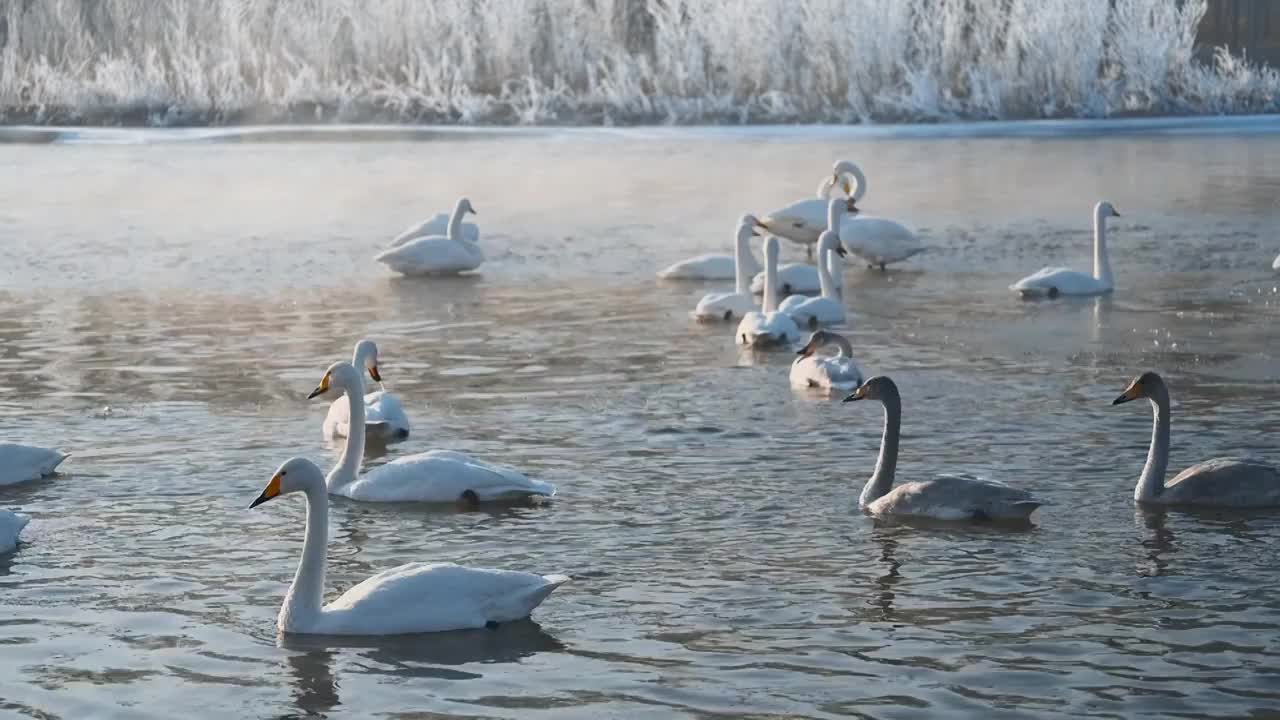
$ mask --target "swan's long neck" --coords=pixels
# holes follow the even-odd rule
[[[344,448],[336,466],[330,472],[327,478],[327,485],[331,491],[355,481],[361,467],[365,446],[365,432],[366,416],[362,380],[358,379],[354,387],[345,388],[345,393],[349,407],[349,423]]]
[[[749,244],[751,237],[751,233],[739,233],[735,248],[735,293],[740,294],[749,294],[751,277],[759,270],[754,270],[749,266],[754,263]]]
[[[464,213],[463,207],[459,204],[454,210],[450,217],[447,229],[447,235],[449,239],[456,242],[461,240],[461,229]]]
[[[353,353],[352,366],[360,373],[361,385],[365,387],[365,377],[367,374],[367,365],[371,351],[365,344],[359,344]]]
[[[764,313],[775,312],[777,309],[778,301],[775,293],[778,283],[778,276],[777,259],[776,254],[772,254],[766,251],[766,271],[763,289],[762,309]]]
[[[1154,500],[1165,490],[1164,480],[1167,468],[1170,440],[1171,414],[1167,390],[1161,389],[1151,399],[1154,417],[1152,438],[1147,460],[1134,492],[1134,500],[1139,501]]]
[[[822,298],[839,299],[837,288],[833,275],[833,267],[838,264],[838,255],[833,248],[834,243],[823,243],[823,251],[817,265],[821,294]]]
[[[852,358],[853,354],[853,350],[851,344],[848,339],[840,335],[832,334],[828,336],[832,342],[836,343],[838,350],[837,357],[841,357]]]
[[[1106,218],[1100,213],[1096,213],[1094,220],[1094,231],[1095,235],[1094,250],[1094,268],[1093,273],[1094,277],[1109,287],[1113,285],[1112,271],[1109,262],[1106,243]]]
[[[279,619],[281,627],[285,629],[304,626],[319,615],[322,607],[326,567],[326,549],[328,534],[328,499],[324,485],[318,482],[306,486],[305,493],[307,504],[306,529],[302,556],[293,581],[282,605]]]
[[[882,398],[885,414],[884,428],[877,465],[871,477],[864,487],[859,499],[860,506],[864,507],[888,493],[893,483],[898,455],[901,415],[901,401],[895,391]]]

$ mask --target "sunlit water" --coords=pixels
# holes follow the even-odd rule
[[[85,144],[0,146],[0,435],[74,452],[57,478],[0,489],[0,504],[34,516],[17,553],[0,558],[0,714],[48,717],[404,716],[430,712],[471,717],[1170,717],[1239,716],[1280,706],[1280,513],[1143,514],[1131,499],[1150,434],[1148,408],[1109,404],[1136,371],[1160,369],[1174,392],[1174,469],[1216,454],[1258,452],[1275,461],[1277,356],[1280,134],[1179,133],[945,138],[814,131],[658,131],[448,135],[419,142]],[[736,217],[805,196],[836,157],[858,159],[872,179],[864,209],[918,226],[932,251],[887,274],[847,267],[846,301],[857,317],[845,328],[866,368],[896,378],[905,397],[902,479],[964,469],[1012,481],[1048,501],[1028,531],[878,525],[855,510],[879,443],[880,409],[788,388],[788,354],[742,355],[724,326],[695,326],[686,315],[709,285],[657,283],[653,272],[676,258],[729,247]],[[325,405],[304,400],[323,370],[366,334],[381,343],[384,380],[405,399],[415,433],[370,463],[439,446],[513,464],[561,489],[552,505],[482,513],[334,501],[329,594],[397,562],[431,560],[574,574],[527,622],[485,631],[340,642],[276,637],[274,617],[300,552],[304,503],[297,497],[246,510],[279,462],[298,453],[329,465],[337,453],[319,434]],[[401,227],[448,206],[463,191],[475,201],[488,260],[478,277],[446,281],[396,279],[370,259]],[[1124,215],[1113,223],[1114,298],[1037,304],[1014,299],[1007,284],[1049,262],[1089,268],[1091,204],[1110,198]]]

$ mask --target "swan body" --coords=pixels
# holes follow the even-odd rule
[[[997,482],[966,474],[942,474],[929,479],[893,486],[897,460],[901,417],[901,402],[897,387],[889,377],[877,376],[866,381],[843,401],[848,402],[869,398],[880,400],[885,410],[885,423],[879,456],[874,473],[865,485],[859,498],[859,507],[868,514],[879,517],[925,518],[951,521],[966,520],[1025,521],[1042,504],[1025,491]]]
[[[446,236],[434,235],[417,237],[382,252],[374,259],[405,275],[455,274],[475,269],[483,263],[484,257],[479,245],[465,238],[461,232],[462,217],[466,212],[475,213],[468,199],[461,198],[451,215]]]
[[[798,244],[812,245],[816,244],[822,231],[827,228],[828,193],[837,186],[842,192],[842,197],[851,197],[855,203],[864,197],[867,189],[866,178],[860,168],[852,161],[840,161],[834,164],[832,174],[823,178],[815,197],[798,201],[768,213],[761,220],[761,225],[772,234]],[[790,292],[807,292],[794,287]]]
[[[410,431],[410,424],[399,397],[390,391],[380,390],[364,396],[366,437],[372,437],[384,442],[391,442],[408,438]],[[350,418],[347,399],[340,397],[331,403],[322,427],[326,437],[347,437]],[[354,346],[352,366],[367,371],[373,380],[381,382],[378,366],[378,348],[371,339],[362,339]]]
[[[363,379],[350,363],[339,362],[331,365],[310,397],[314,398],[336,388],[346,395],[351,422],[346,443],[337,465],[331,470],[326,479],[328,492],[355,500],[374,502],[502,502],[524,500],[534,496],[551,497],[556,493],[554,485],[528,478],[509,466],[488,463],[459,452],[438,450],[401,457],[358,476],[365,447]]]
[[[1188,467],[1166,483],[1165,478],[1168,461],[1171,416],[1168,389],[1160,375],[1154,372],[1146,372],[1133,380],[1128,387],[1112,404],[1119,404],[1145,397],[1152,403],[1154,417],[1152,439],[1147,460],[1134,492],[1135,502],[1156,504],[1225,507],[1265,507],[1280,506],[1280,469],[1263,461],[1252,458],[1215,458]]]
[[[845,252],[836,233],[830,230],[823,232],[819,245],[818,255],[821,292],[820,297],[791,296],[785,299],[778,309],[789,316],[799,326],[815,326],[821,324],[834,324],[844,322],[846,317],[844,305],[838,293],[833,275],[843,272],[839,269],[839,259]],[[841,203],[839,199],[832,203]]]
[[[749,347],[767,347],[777,345],[790,345],[799,340],[799,329],[791,318],[777,310],[776,283],[777,260],[779,249],[777,238],[771,236],[765,240],[764,247],[766,266],[766,278],[761,311],[752,311],[743,316],[735,333],[735,338],[738,343]]]
[[[729,280],[735,278],[735,261],[733,256],[718,254],[704,254],[678,262],[667,267],[657,273],[658,278],[672,280]],[[749,256],[748,263],[752,273],[759,272],[759,265],[754,256]]]
[[[0,509],[0,554],[7,553],[15,549],[17,545],[21,531],[28,523],[30,519],[27,515]]]
[[[469,629],[527,618],[556,588],[571,579],[563,575],[540,575],[524,572],[463,567],[452,563],[409,563],[380,572],[356,585],[327,605],[323,605],[328,533],[328,502],[325,479],[317,465],[303,458],[293,458],[281,465],[250,509],[286,493],[304,492],[307,502],[306,530],[302,557],[277,619],[278,630],[287,633],[339,635],[388,635]]]
[[[848,340],[842,336],[825,330],[819,330],[811,335],[809,342],[799,350],[790,370],[790,385],[799,388],[819,388],[827,390],[852,390],[861,385],[865,377],[863,371],[852,355],[852,347]],[[833,344],[839,348],[835,356],[821,356],[816,354],[817,349]]]
[[[439,213],[429,219],[408,228],[395,237],[388,246],[392,248],[398,247],[413,239],[430,236],[447,236],[450,215],[445,213]],[[461,237],[472,244],[479,243],[479,230],[476,224],[463,222],[459,229]]]
[[[1272,269],[1276,271],[1280,271],[1280,255],[1277,255],[1276,259],[1273,262]]]
[[[859,214],[843,218],[839,228],[840,238],[847,250],[865,260],[869,266],[878,266],[883,271],[888,264],[904,261],[924,251],[925,247],[912,230],[894,220]]]
[[[57,468],[69,455],[56,450],[11,443],[0,443],[0,486],[8,485],[37,479],[53,474]]]
[[[819,292],[821,287],[819,272],[817,266],[804,263],[786,263],[779,266],[777,272],[778,281],[776,290],[784,296],[815,293]],[[755,294],[763,294],[765,273],[761,271],[753,277],[750,287],[751,292]]]
[[[1061,295],[1072,295],[1083,296],[1103,294],[1112,291],[1114,284],[1107,251],[1106,218],[1121,216],[1109,201],[1100,201],[1094,207],[1094,269],[1092,275],[1062,267],[1046,267],[1014,283],[1010,288],[1025,298],[1054,297]]]
[[[750,241],[754,234],[758,222],[752,215],[745,215],[740,219],[735,236],[735,290],[731,292],[708,293],[698,302],[693,313],[694,318],[701,321],[729,320],[735,317],[742,317],[755,309],[754,299],[748,289],[748,278],[755,271],[756,263],[750,249]]]

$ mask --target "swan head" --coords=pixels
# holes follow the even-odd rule
[[[826,330],[818,330],[813,333],[806,345],[797,351],[797,355],[803,357],[811,356],[821,348],[831,344],[837,344],[837,340],[838,336],[834,333]]]
[[[468,213],[473,214],[479,214],[473,207],[469,199],[465,197],[461,197],[458,201],[455,208],[455,212],[460,215]]]
[[[1163,395],[1167,397],[1167,388],[1161,376],[1153,371],[1146,371],[1133,379],[1123,393],[1114,400],[1112,404],[1116,405],[1143,398],[1155,400]]]
[[[273,475],[266,486],[249,507],[251,509],[281,495],[305,490],[309,487],[318,485],[323,486],[325,481],[322,471],[311,461],[302,457],[293,457],[281,465]]]
[[[308,396],[308,400],[324,395],[332,390],[338,390],[344,392],[353,387],[361,386],[361,374],[349,363],[342,360],[331,365],[326,371],[317,387]]]
[[[847,160],[839,160],[833,166],[832,182],[843,190],[845,195],[850,197],[854,201],[861,200],[866,192],[866,178],[860,167],[854,162]]]
[[[374,381],[381,382],[381,378],[378,368],[378,349],[376,344],[373,340],[365,338],[361,340],[356,344],[353,357],[358,359],[356,364],[358,370],[366,370]]]
[[[737,228],[737,237],[740,239],[745,239],[758,234],[757,229],[763,227],[755,216],[751,214],[744,214],[740,219]]]
[[[845,403],[866,399],[875,399],[883,402],[900,397],[895,383],[888,376],[876,376],[868,380],[843,399]]]
[[[771,235],[766,238],[763,246],[766,263],[775,267],[779,256],[780,250],[779,243],[776,237]]]
[[[1117,209],[1113,206],[1111,202],[1103,200],[1097,203],[1094,210],[1095,218],[1119,217],[1121,216]]]

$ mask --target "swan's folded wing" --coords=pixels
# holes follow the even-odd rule
[[[56,450],[11,443],[0,443],[0,486],[33,480],[54,473],[56,469],[69,455]]]
[[[403,272],[443,272],[470,269],[478,266],[477,257],[464,246],[445,237],[433,236],[414,239],[398,247],[388,249],[376,256],[375,260]]]
[[[20,533],[30,520],[28,516],[22,514],[0,509],[0,553],[7,553],[16,547]]]
[[[900,223],[889,219],[863,215],[844,217],[840,227],[840,240],[847,250],[868,261],[878,262],[903,260],[923,251],[924,246],[910,229]]]
[[[711,254],[704,254],[675,263],[657,273],[658,277],[666,279],[734,279],[736,271],[734,258],[730,256]]]
[[[385,391],[376,391],[365,396],[367,419],[372,422],[386,422],[390,431],[407,433],[410,429],[409,421],[398,396],[393,393]]]
[[[413,239],[428,236],[447,236],[449,215],[445,213],[439,213],[429,219],[407,228],[394,238],[388,246],[392,248],[398,247]],[[473,223],[463,223],[461,227],[462,238],[471,242],[478,242],[479,236],[478,226]]]
[[[1093,277],[1066,267],[1046,267],[1021,279],[1009,287],[1013,290],[1027,292],[1044,291],[1054,287],[1062,291],[1064,284],[1075,285],[1076,281],[1086,277],[1091,282]]]
[[[1162,498],[1164,502],[1240,507],[1280,506],[1280,470],[1263,460],[1249,457],[1226,457],[1211,459],[1188,467],[1168,482]]]
[[[816,242],[821,231],[825,229],[827,221],[828,199],[810,198],[797,201],[769,213],[760,219],[761,225],[774,234],[789,239],[804,242]]]
[[[549,497],[555,495],[555,487],[549,483],[530,479],[510,467],[485,463],[464,454],[451,451],[430,451],[424,453],[403,457],[371,470],[346,488],[343,494],[356,500],[420,502],[456,502],[470,490],[481,501],[498,501],[538,495]]]

